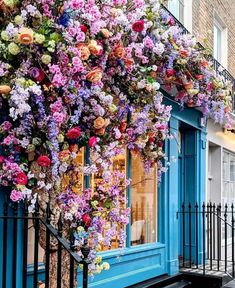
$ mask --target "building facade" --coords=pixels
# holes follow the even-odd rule
[[[188,108],[182,111],[180,106],[166,92],[165,97],[165,103],[173,106],[170,124],[170,129],[173,139],[165,144],[165,151],[169,159],[176,158],[176,162],[171,165],[159,184],[155,169],[145,180],[146,176],[141,168],[140,159],[132,159],[128,153],[116,159],[114,165],[118,166],[121,171],[125,171],[128,177],[132,178],[134,183],[140,183],[127,190],[129,205],[132,209],[130,223],[127,227],[126,247],[121,252],[118,248],[118,239],[113,239],[111,250],[100,252],[103,259],[111,264],[111,269],[89,279],[89,287],[104,288],[123,288],[148,279],[166,274],[171,275],[177,274],[179,270],[179,259],[182,254],[182,233],[177,215],[182,203],[196,203],[200,204],[207,200],[215,202],[227,202],[235,196],[235,161],[235,135],[210,121],[205,125],[202,120],[202,114],[198,109]],[[202,42],[203,38],[207,38],[207,44],[217,61],[235,75],[235,33],[232,29],[235,25],[235,9],[232,4],[233,0],[171,0],[164,2],[173,15],[191,32],[196,35],[200,35],[199,41]],[[32,287],[32,275],[33,255],[30,255],[30,247],[29,245],[28,270],[28,287]],[[30,245],[34,246],[32,225],[30,225]],[[44,276],[44,268],[40,263],[42,280]],[[39,261],[43,263],[43,251],[41,250]],[[202,248],[200,242],[197,248],[200,255]],[[81,272],[79,276],[81,280]]]

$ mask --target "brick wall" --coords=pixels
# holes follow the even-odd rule
[[[214,15],[214,11],[216,12],[223,22],[227,28],[227,32],[228,40],[227,44],[228,46],[228,69],[231,74],[235,76],[235,0],[193,0],[193,34],[197,36],[198,40],[203,44],[203,40],[207,37],[207,44],[209,48],[213,49],[213,33]]]
[[[227,28],[228,44],[228,59],[227,61],[228,65],[227,69],[235,78],[235,0],[192,0],[193,12],[193,33],[201,44],[205,45],[211,49],[213,49],[213,35],[214,13],[215,10]],[[164,5],[167,5],[167,0],[166,0]],[[206,42],[203,41],[207,38]],[[190,0],[183,0],[188,1]]]

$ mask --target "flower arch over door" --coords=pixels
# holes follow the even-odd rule
[[[170,138],[168,128],[171,111],[171,106],[164,105],[161,87],[174,92],[174,100],[192,107],[197,106],[202,107],[204,117],[213,117],[217,123],[230,127],[230,100],[227,82],[221,76],[215,77],[212,64],[206,52],[196,44],[196,39],[189,35],[183,35],[181,29],[175,25],[174,19],[161,6],[159,1],[147,0],[81,0],[59,1],[60,5],[51,0],[38,0],[10,1],[4,0],[0,6],[0,47],[0,105],[2,118],[0,124],[0,184],[11,188],[11,199],[18,202],[24,200],[30,202],[30,211],[33,211],[36,198],[39,197],[43,208],[40,212],[44,215],[47,201],[51,197],[55,216],[62,212],[63,220],[68,223],[67,237],[73,230],[78,250],[87,238],[92,249],[90,256],[93,261],[89,268],[92,273],[106,266],[96,265],[96,251],[103,240],[109,242],[110,237],[101,238],[107,222],[115,222],[124,225],[128,223],[129,210],[126,206],[127,198],[121,183],[129,184],[124,172],[114,171],[111,176],[109,172],[112,157],[120,155],[123,146],[141,158],[146,171],[157,164],[159,174],[165,170],[161,163],[165,156],[162,150],[165,140]],[[96,158],[78,169],[76,163],[82,148],[90,147]],[[102,182],[93,189],[87,187],[89,176],[95,173],[102,175]],[[143,220],[138,216],[135,230],[143,234]],[[119,229],[119,245],[125,245],[125,229]],[[145,206],[138,191],[134,194],[138,206]],[[142,235],[142,242],[149,241],[146,236]],[[81,174],[85,175],[85,183]],[[85,189],[80,194],[83,185]]]

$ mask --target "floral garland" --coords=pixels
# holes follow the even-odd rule
[[[174,91],[174,99],[184,105],[201,107],[205,117],[211,117],[218,123],[230,126],[230,99],[228,85],[222,78],[214,75],[213,67],[205,52],[200,49],[192,36],[182,34],[181,29],[174,25],[174,19],[160,7],[159,1],[153,0],[70,0],[66,1],[46,0],[31,1],[3,0],[0,5],[0,102],[2,114],[0,129],[0,185],[12,187],[11,198],[14,201],[28,200],[32,211],[36,195],[56,189],[58,203],[65,218],[76,231],[77,245],[81,246],[87,237],[92,248],[90,257],[93,261],[90,267],[90,273],[97,272],[108,268],[108,264],[102,264],[95,255],[100,245],[109,246],[118,224],[123,228],[119,230],[119,247],[125,247],[125,236],[124,227],[128,222],[129,210],[124,190],[129,183],[118,171],[109,172],[113,157],[123,153],[123,147],[127,147],[132,153],[141,155],[146,171],[157,163],[159,174],[166,169],[162,164],[162,159],[167,158],[162,149],[165,139],[169,138],[168,125],[171,107],[163,105],[163,97],[159,90],[161,86],[170,93]],[[94,189],[79,190],[64,176],[70,172],[87,174],[100,173],[102,180]],[[78,162],[78,156],[83,147],[90,148],[92,156],[90,162],[83,167]],[[37,176],[34,170],[35,162],[41,171]],[[111,228],[107,229],[107,223],[111,223]]]

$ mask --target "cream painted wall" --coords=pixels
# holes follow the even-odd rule
[[[235,134],[230,132],[227,132],[225,133],[220,125],[218,125],[214,124],[212,120],[209,120],[207,126],[207,140],[222,147],[223,148],[235,153]]]
[[[206,200],[214,202],[218,204],[222,202],[223,184],[222,180],[223,174],[223,150],[225,149],[235,153],[235,134],[230,132],[225,132],[221,126],[216,124],[212,120],[208,120],[207,127],[207,170],[206,168],[207,173],[206,177],[207,181],[207,185],[206,189],[207,191],[207,195]]]

